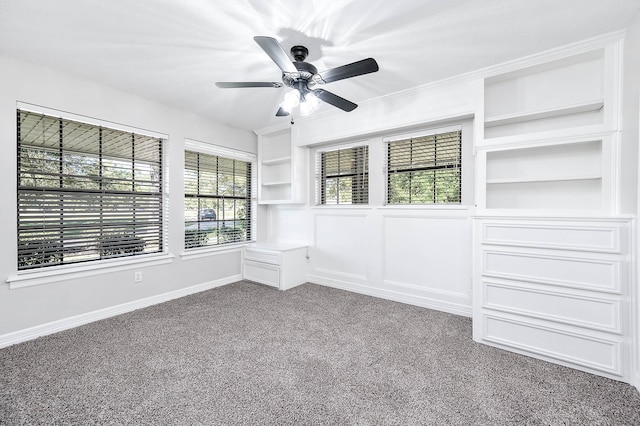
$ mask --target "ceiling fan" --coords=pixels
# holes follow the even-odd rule
[[[291,48],[290,52],[295,61],[291,61],[278,41],[271,37],[257,36],[253,38],[282,71],[282,83],[278,82],[215,82],[216,86],[220,88],[254,88],[258,87],[279,88],[284,86],[292,88],[285,96],[275,116],[288,116],[294,107],[299,106],[301,115],[308,115],[320,106],[321,100],[347,112],[354,110],[357,104],[316,86],[361,75],[379,71],[378,63],[372,58],[362,60],[324,71],[319,73],[316,67],[304,61],[309,53],[306,47],[298,45]]]

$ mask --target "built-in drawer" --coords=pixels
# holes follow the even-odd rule
[[[577,366],[596,370],[618,376],[622,376],[621,365],[621,353],[622,341],[621,337],[604,333],[600,334],[586,333],[575,328],[567,328],[557,324],[546,322],[534,322],[527,320],[523,320],[515,316],[503,317],[496,315],[483,315],[484,328],[485,332],[484,341],[528,352],[532,354],[568,362]]]
[[[578,326],[622,335],[621,322],[621,300],[619,296],[595,293],[571,291],[571,289],[553,289],[547,286],[537,286],[518,283],[500,283],[483,280],[483,308],[495,310]]]
[[[272,286],[279,288],[280,284],[280,268],[277,266],[249,260],[245,260],[244,264],[243,277],[244,279]]]
[[[281,258],[280,253],[276,252],[269,251],[249,248],[245,248],[244,255],[246,260],[250,260],[276,265],[281,265]]]

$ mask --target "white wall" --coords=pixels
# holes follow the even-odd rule
[[[640,14],[637,14],[625,37],[623,104],[622,117],[623,121],[622,144],[623,156],[622,173],[622,182],[629,182],[623,195],[623,199],[629,196],[629,202],[634,203],[627,208],[636,215],[635,256],[634,268],[635,278],[632,282],[632,309],[633,321],[635,328],[634,385],[640,390],[640,276],[638,252],[638,241],[640,241],[640,228],[637,223],[637,214],[640,210],[640,205],[635,204],[640,202],[638,176],[638,165],[640,161],[638,157],[638,146],[640,142]],[[633,183],[638,183],[634,187]]]
[[[143,272],[143,283],[133,284],[133,270],[118,271],[11,290],[7,283],[0,284],[0,344],[3,336],[33,327],[39,327],[55,321],[149,298],[153,298],[168,292],[179,292],[192,286],[214,282],[222,283],[240,277],[240,254],[238,250],[198,258],[182,259],[184,227],[182,194],[183,178],[184,139],[188,138],[256,153],[255,137],[252,133],[218,124],[209,119],[174,109],[73,76],[5,57],[0,57],[0,137],[3,147],[0,163],[3,184],[0,189],[4,207],[0,212],[0,234],[4,237],[0,248],[0,275],[3,279],[16,274],[17,253],[16,242],[16,102],[23,102],[169,135],[166,151],[169,174],[170,201],[169,208],[169,251],[175,256],[170,263],[156,266],[142,266],[136,269]]]
[[[474,209],[474,168],[473,147],[474,133],[473,118],[477,105],[477,89],[481,84],[478,80],[469,79],[446,82],[363,103],[347,116],[341,111],[334,111],[296,122],[292,129],[293,144],[310,146],[311,154],[316,148],[349,142],[364,141],[370,146],[369,206],[316,206],[314,198],[315,155],[310,155],[308,169],[309,193],[308,204],[303,206],[285,206],[269,205],[268,210],[268,239],[308,243],[311,247],[311,270],[309,281],[316,283],[468,316],[471,315],[472,216]],[[435,129],[456,124],[463,125],[463,206],[450,207],[384,206],[384,137],[422,129]]]

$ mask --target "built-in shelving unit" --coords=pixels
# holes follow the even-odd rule
[[[585,133],[592,132],[596,129],[601,129],[605,121],[605,99],[609,93],[606,89],[604,67],[606,49],[602,48],[568,57],[507,72],[485,79],[484,96],[484,112],[485,142],[495,138],[514,137],[525,134],[546,132],[569,128]]]
[[[304,164],[304,153],[301,148],[292,146],[290,128],[270,129],[258,132],[258,203],[265,204],[304,203],[304,181],[302,176]]]
[[[549,62],[538,56],[518,67],[484,79],[484,116],[476,143],[476,173],[477,216],[475,220],[474,311],[474,340],[621,380],[626,380],[625,337],[629,332],[624,326],[623,315],[628,287],[628,265],[624,255],[628,250],[630,220],[619,215],[619,197],[620,129],[619,124],[620,42],[611,42],[585,51],[568,51],[564,58],[554,52]]]
[[[560,211],[588,215],[614,213],[616,209],[617,180],[614,175],[618,140],[613,112],[616,112],[615,79],[606,78],[615,75],[614,45],[573,54],[546,62],[537,60],[530,66],[525,66],[486,78],[484,82],[484,107],[483,138],[475,143],[478,154],[478,210],[492,214],[502,211],[520,214]]]
[[[575,210],[599,211],[608,207],[608,199],[603,191],[603,181],[608,182],[602,171],[608,170],[602,159],[608,156],[603,151],[604,138],[593,140],[582,140],[578,142],[538,146],[527,146],[510,149],[489,150],[483,154],[486,169],[485,192],[485,208],[491,209]]]

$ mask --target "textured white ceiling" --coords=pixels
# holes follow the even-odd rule
[[[0,0],[0,54],[69,72],[164,104],[191,111],[240,128],[259,129],[288,119],[274,116],[285,89],[218,89],[213,83],[217,81],[280,81],[280,71],[253,40],[255,34],[278,38],[287,53],[292,45],[301,44],[311,50],[307,59],[321,71],[369,57],[376,58],[380,72],[328,84],[325,88],[356,103],[609,32],[625,28],[640,9],[640,0],[281,0],[120,0],[98,1],[76,0]]]

